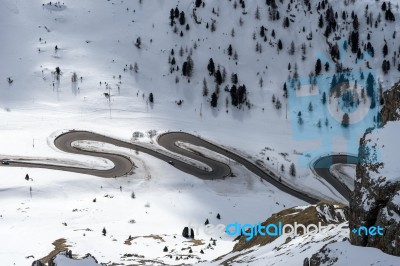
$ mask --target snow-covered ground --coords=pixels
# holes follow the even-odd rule
[[[393,122],[388,122],[384,127],[374,131],[370,133],[366,136],[366,146],[369,150],[370,155],[369,157],[371,161],[367,161],[367,163],[381,163],[378,168],[374,171],[370,171],[370,177],[377,180],[382,179],[386,184],[387,182],[394,183],[400,181],[399,173],[400,169],[397,158],[398,146],[394,145],[397,141],[398,133],[400,129],[400,124]]]
[[[322,258],[326,255],[326,261],[322,260],[321,265],[351,265],[358,266],[373,265],[396,266],[400,261],[398,257],[388,255],[375,248],[354,246],[350,244],[347,238],[349,233],[347,222],[338,225],[333,229],[326,233],[313,235],[303,235],[292,239],[282,236],[273,242],[264,246],[258,246],[242,252],[234,252],[223,258],[213,263],[205,263],[199,265],[218,266],[223,261],[228,260],[231,265],[275,265],[279,266],[292,265],[303,265],[304,259],[309,258],[314,254],[319,252],[327,242],[329,244],[324,248],[329,251],[321,254]]]
[[[233,221],[248,222],[261,220],[276,211],[304,203],[277,190],[267,183],[261,181],[239,166],[231,165],[237,176],[218,181],[203,181],[179,171],[167,164],[141,153],[137,155],[134,151],[121,151],[132,156],[138,167],[133,176],[114,179],[105,179],[77,174],[37,169],[2,168],[1,184],[2,204],[0,208],[2,236],[11,240],[16,235],[26,236],[23,247],[18,240],[4,243],[1,259],[10,263],[25,264],[27,256],[33,255],[37,258],[48,254],[52,249],[52,242],[60,238],[66,238],[74,253],[81,254],[92,253],[100,262],[123,261],[123,254],[136,254],[143,255],[148,259],[159,259],[164,257],[163,249],[166,245],[172,248],[177,245],[177,254],[182,254],[180,248],[186,246],[181,235],[184,226],[190,223],[201,224],[208,218],[214,224],[221,222],[227,224]],[[230,239],[222,239],[217,250],[206,251],[200,258],[209,259],[230,251],[233,244]],[[131,245],[124,244],[128,237],[147,236],[152,234],[159,236],[167,240],[149,239],[135,239]],[[201,248],[205,248],[209,240],[207,236],[199,235],[204,241],[204,245],[193,247],[194,254],[198,254]],[[24,176],[28,172],[33,181],[25,181]],[[214,219],[218,212],[222,215],[222,220]],[[107,231],[107,236],[102,236],[103,226]],[[131,198],[131,192],[135,192],[135,199]],[[177,237],[174,244],[173,235]]]
[[[57,266],[99,266],[98,262],[92,256],[88,256],[84,258],[76,260],[70,258],[63,253],[60,253],[55,257],[54,262]]]
[[[341,164],[335,164],[330,167],[330,172],[339,180],[343,183],[349,188],[353,191],[354,189],[354,184],[356,177],[356,167],[355,165]]]
[[[52,143],[57,134],[69,129],[84,129],[130,141],[134,132],[180,130],[196,134],[259,160],[267,167],[279,173],[284,181],[311,193],[323,195],[331,199],[341,199],[327,183],[315,178],[307,164],[314,156],[328,152],[357,152],[354,142],[361,132],[351,135],[329,113],[335,110],[333,101],[328,109],[312,97],[314,111],[307,111],[308,101],[299,99],[297,107],[289,104],[286,117],[286,99],[282,96],[282,88],[297,62],[299,75],[307,78],[319,55],[328,56],[324,37],[316,32],[317,11],[306,19],[299,10],[289,34],[282,28],[282,21],[270,22],[266,19],[267,8],[264,1],[247,1],[245,10],[232,8],[233,1],[210,1],[197,12],[203,23],[199,25],[190,17],[194,1],[111,1],[65,0],[57,7],[44,1],[16,0],[1,0],[0,23],[2,27],[2,47],[0,51],[0,153],[1,158],[25,157],[36,158],[51,158],[59,163],[105,168],[110,166],[106,160],[58,152]],[[217,181],[201,181],[145,154],[100,145],[101,149],[117,150],[131,156],[138,167],[132,176],[114,179],[106,179],[78,174],[39,169],[27,169],[0,167],[0,236],[9,241],[0,241],[0,261],[5,265],[26,265],[50,253],[54,240],[64,238],[77,257],[91,253],[101,262],[125,263],[135,257],[124,257],[125,254],[138,254],[147,260],[164,261],[169,264],[181,264],[174,259],[179,254],[189,255],[187,247],[192,246],[194,257],[186,263],[213,259],[231,250],[233,244],[230,238],[219,239],[215,249],[206,249],[210,236],[200,235],[203,244],[182,241],[182,228],[190,222],[202,224],[208,218],[210,223],[257,222],[282,209],[306,204],[262,181],[238,165],[231,163],[236,176]],[[240,110],[230,104],[229,93],[224,91],[225,82],[222,86],[217,109],[210,108],[210,96],[202,97],[202,84],[205,77],[211,94],[216,85],[205,69],[210,58],[227,69],[227,81],[232,73],[238,73],[240,84],[246,84],[251,105]],[[193,50],[194,72],[190,81],[178,74],[171,74],[168,59],[171,55],[172,48],[180,68],[188,54]],[[398,48],[392,36],[397,24],[387,22],[384,31],[376,31],[371,37],[377,54],[381,52],[382,38],[386,39],[391,53]],[[169,24],[169,11],[178,5],[191,26],[188,32],[181,26],[184,36],[175,34]],[[370,63],[385,86],[392,84],[400,77],[393,65],[390,75],[382,75],[380,68],[382,62],[374,58]],[[315,131],[317,120],[329,119],[329,126],[324,126],[310,139],[298,134],[311,128]],[[377,1],[368,0],[353,7],[361,19],[366,2],[373,11],[379,7]],[[225,53],[231,42],[239,57],[237,63]],[[260,27],[269,25],[267,43],[258,38]],[[303,26],[315,33],[311,43],[306,41],[306,34],[301,32]],[[304,129],[297,129],[297,115],[301,108],[304,120]],[[257,41],[263,46],[263,54],[256,53],[253,32],[257,32]],[[271,100],[273,94],[282,101],[282,109],[276,110]],[[301,61],[301,42],[307,43],[307,59]],[[354,66],[355,55],[349,54],[346,63],[358,71],[360,66]],[[296,177],[288,175],[291,162],[298,164]],[[296,44],[296,53],[290,57],[287,52],[292,39]],[[212,33],[204,25],[216,19],[216,31]],[[260,21],[253,17],[258,5],[263,17]],[[277,38],[282,40],[285,49],[277,53]],[[52,73],[59,66],[62,74],[58,81]],[[145,137],[138,140],[152,146],[151,138]],[[154,104],[147,102],[150,91],[154,94]],[[73,72],[78,74],[78,82],[70,82]],[[329,70],[324,73],[330,77],[334,72],[333,62]],[[139,36],[142,42],[140,50],[134,44]],[[138,74],[128,68],[136,63],[138,67]],[[328,146],[323,136],[333,136]],[[129,245],[125,243],[129,236],[136,237]],[[336,9],[347,9],[342,3],[337,3]],[[307,95],[308,88],[304,87],[298,93]],[[370,126],[370,117],[360,127]],[[361,34],[365,40],[368,30],[364,28]],[[175,102],[182,99],[184,103],[179,107]],[[24,179],[26,172],[31,178],[31,182]],[[276,39],[270,36],[275,27]],[[215,219],[217,213],[221,214],[222,220]],[[184,56],[178,56],[181,45]],[[106,237],[101,234],[104,227],[107,231]],[[110,102],[104,93],[111,93]],[[170,252],[162,252],[166,245]],[[244,26],[238,26],[241,17]],[[14,81],[8,85],[8,76]],[[205,255],[199,253],[203,246]],[[231,36],[232,27],[236,37]],[[287,70],[290,61],[292,70]]]

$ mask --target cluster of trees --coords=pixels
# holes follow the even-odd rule
[[[237,85],[232,85],[231,90],[230,88],[231,103],[232,105],[237,107],[245,102],[247,98],[247,90],[245,85],[241,85],[237,87],[235,86]]]
[[[174,26],[176,24],[175,19],[178,19],[180,25],[185,25],[186,21],[186,19],[184,11],[179,11],[178,7],[177,6],[174,10],[173,7],[170,11],[170,17],[169,15],[170,22],[170,26]]]
[[[194,232],[193,227],[192,229],[191,227],[189,232],[189,227],[184,227],[183,231],[182,232],[182,236],[185,238],[189,238],[194,239]]]
[[[344,107],[349,108],[357,107],[359,105],[360,101],[357,92],[353,90],[345,90],[347,91],[343,92],[341,97]]]
[[[359,102],[357,94],[340,90],[341,86],[334,86],[340,83],[348,83],[348,76],[340,74],[350,70],[340,63],[341,56],[339,45],[336,41],[332,42],[332,38],[328,39],[334,33],[333,41],[343,34],[338,34],[345,30],[349,33],[348,38],[343,44],[343,49],[348,50],[357,55],[356,62],[364,58],[363,50],[371,56],[375,56],[375,50],[371,42],[360,40],[360,22],[359,13],[348,9],[339,12],[333,9],[333,5],[326,0],[321,0],[316,4],[317,14],[317,25],[321,33],[327,38],[330,54],[335,64],[337,75],[334,75],[330,92],[340,96],[344,104],[351,107]],[[214,77],[215,87],[210,94],[208,84],[209,80],[204,77],[202,95],[210,98],[210,103],[212,107],[218,106],[218,99],[220,95],[220,86],[225,82],[227,74],[225,68],[215,64],[211,57],[206,67],[210,76]],[[229,102],[234,106],[239,106],[247,102],[247,88],[243,83],[240,85],[237,73],[231,73],[230,84],[225,85],[224,90],[229,93],[225,101],[228,107]],[[278,52],[284,49],[282,40],[276,37],[275,30],[271,29],[270,34],[263,24],[252,34],[257,52],[261,53],[264,49],[262,41],[266,42],[270,39],[269,45],[277,48]],[[172,49],[168,62],[170,66],[170,72],[181,70],[182,75],[189,78],[193,75],[194,65],[192,57],[192,48],[185,61],[178,62]],[[380,12],[375,19],[366,4],[364,15],[368,25],[372,27],[373,22],[380,23],[382,14],[389,21],[395,21],[390,2],[383,2],[381,8],[384,13]],[[304,5],[296,5],[293,0],[288,2],[286,10],[288,14],[282,17],[282,28],[289,28],[296,18],[290,12],[294,9],[304,8],[304,12],[311,12],[311,0],[303,0]],[[176,28],[180,26],[188,26],[185,12],[176,7],[170,10],[170,25]],[[280,20],[280,12],[283,1],[266,0],[267,16],[271,21]],[[326,72],[330,70],[329,62],[322,62],[319,58],[315,64],[315,68],[309,73],[310,80],[314,80],[325,70]],[[217,22],[215,18],[219,16],[219,6],[211,9],[214,16],[207,22],[206,28],[211,28],[211,31],[215,31]],[[228,44],[223,53],[227,53],[230,59],[237,60],[237,52],[232,43]],[[386,59],[382,61],[382,70],[386,75],[390,70],[390,65],[400,66],[393,56],[393,63]],[[242,14],[248,13],[245,9],[246,5],[244,0],[234,0],[232,5],[236,9],[239,5],[243,10]],[[306,54],[307,46],[312,47],[312,43],[308,44],[302,42],[300,51],[302,60],[306,60]],[[296,51],[295,41],[288,42],[287,49],[289,55],[294,55]],[[259,5],[255,8],[254,19],[261,20],[264,13]],[[290,62],[287,69],[290,71],[289,78],[298,79],[296,64],[294,73]],[[206,5],[203,0],[195,0],[193,12]],[[282,104],[274,94],[272,102],[278,110]],[[382,51],[385,59],[389,53],[389,48],[385,41]],[[371,99],[371,108],[375,107],[375,93],[366,93]],[[288,96],[288,90],[285,83],[283,89],[284,98]],[[312,41],[312,35],[314,31],[310,29],[307,39]],[[325,92],[321,99],[324,105],[327,101]],[[260,87],[263,87],[264,81],[261,75],[259,81]],[[231,29],[230,35],[235,38],[235,28]],[[244,24],[241,16],[239,25]],[[367,33],[367,40],[371,38],[370,33]],[[180,56],[182,57],[184,53],[181,47]],[[345,1],[346,6],[350,4],[349,0]],[[196,23],[201,24],[201,20],[199,21],[195,18]],[[300,115],[299,120],[302,124],[302,119]],[[193,46],[196,50],[197,42]],[[180,77],[176,76],[177,83]],[[304,26],[301,31],[306,31]],[[366,66],[370,68],[368,61]],[[395,38],[395,32],[392,37]]]
[[[268,10],[269,18],[270,20],[275,21],[280,19],[280,14],[278,8],[278,7],[275,0],[266,0],[266,5],[268,6]]]
[[[352,53],[357,53],[359,50],[359,31],[358,33],[359,28],[359,24],[357,15],[354,15],[354,13],[352,13],[353,21],[352,23],[353,27],[353,31],[350,33],[349,44],[351,48]]]
[[[389,0],[387,5],[386,2],[383,2],[381,6],[382,11],[385,12],[385,20],[391,21],[395,21],[395,19],[394,15],[391,10],[391,3]]]
[[[282,106],[282,104],[280,100],[279,99],[278,97],[277,99],[274,93],[272,96],[272,102],[277,110],[279,110]]]
[[[205,3],[201,0],[196,0],[195,3],[196,8],[198,8],[202,6],[202,4],[204,8]]]
[[[175,70],[178,71],[179,69],[179,65],[178,67],[174,54],[175,56],[175,52],[174,49],[171,49],[170,55],[168,61],[168,62],[170,65],[170,73],[172,74]]]
[[[325,14],[326,27],[325,30],[324,35],[327,39],[329,37],[331,33],[336,31],[337,24],[336,20],[337,16],[334,12],[331,6],[329,6]],[[321,7],[322,9],[322,6]]]
[[[182,75],[190,78],[192,76],[194,64],[192,59],[190,55],[189,55],[186,60],[187,61],[183,62],[182,69]]]
[[[179,23],[180,26],[185,26],[186,31],[187,30],[190,30],[190,27],[188,23],[186,23],[186,19],[185,12],[183,11],[179,11],[178,7],[177,6],[174,10],[173,7],[170,11],[169,20],[170,18],[170,26],[173,27],[174,27],[174,33],[178,33],[177,23],[176,23],[175,19],[177,19]],[[180,34],[180,36],[183,37],[183,32],[181,29]],[[196,6],[197,4],[198,0],[197,2],[196,0]],[[200,4],[201,6],[201,3]]]
[[[225,88],[225,91],[229,92],[231,99],[231,104],[236,107],[240,107],[242,104],[247,103],[247,89],[244,84],[238,85],[239,81],[237,73],[232,73],[230,80],[232,84],[230,90],[227,84]],[[215,81],[216,87],[215,91],[211,95],[211,99],[210,103],[212,107],[216,107],[218,104],[218,99],[220,92],[220,85],[226,81],[226,72],[224,66],[221,73],[219,65],[216,69],[214,61],[211,57],[207,66],[207,69],[210,76],[213,76]],[[207,96],[209,92],[206,79],[204,77],[203,82],[203,86],[202,95]],[[226,99],[226,105],[228,105],[228,99]]]
[[[245,1],[243,0],[239,0],[239,3],[242,9],[245,9],[246,5],[245,6]],[[233,8],[236,9],[238,5],[236,1],[234,1],[233,4]]]

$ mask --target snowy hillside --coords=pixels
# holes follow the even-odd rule
[[[398,1],[384,1],[242,0],[181,0],[177,1],[147,0],[66,0],[59,2],[20,0],[1,0],[0,17],[2,44],[0,51],[0,161],[26,158],[30,161],[103,169],[113,168],[112,163],[104,159],[60,152],[54,145],[55,137],[68,130],[78,129],[96,132],[128,142],[140,142],[155,150],[161,149],[156,140],[157,136],[167,131],[185,131],[222,146],[274,173],[283,184],[319,199],[325,199],[347,204],[347,200],[330,184],[310,170],[310,165],[319,156],[334,153],[357,154],[359,139],[367,128],[377,124],[382,92],[400,79],[399,46],[397,32],[400,19]],[[201,233],[193,240],[184,239],[181,232],[187,224],[222,223],[257,223],[284,209],[307,204],[303,201],[280,190],[232,160],[203,148],[179,143],[183,147],[227,164],[234,174],[222,180],[201,180],[145,153],[101,143],[82,142],[73,144],[94,150],[120,153],[133,161],[136,167],[129,176],[107,179],[82,174],[42,169],[0,166],[0,234],[5,241],[0,241],[0,260],[2,265],[28,265],[37,260],[47,263],[60,251],[72,250],[75,260],[91,253],[100,263],[128,265],[135,263],[154,265],[206,264],[232,251],[235,244],[232,237]],[[86,265],[60,256],[58,265]],[[261,248],[255,256],[273,251],[272,244]],[[336,238],[349,234],[344,224]],[[353,183],[350,176],[342,183]],[[312,246],[315,252],[323,246]],[[94,265],[90,257],[86,264]]]
[[[270,217],[266,222],[268,224],[278,217],[288,223],[301,221],[305,224],[321,222],[323,225],[330,224],[335,226],[328,227],[317,233],[294,236],[281,236],[273,241],[267,237],[258,236],[246,243],[243,238],[238,241],[232,252],[218,258],[210,264],[203,265],[304,265],[355,265],[359,266],[366,265],[397,265],[399,261],[397,257],[388,255],[376,249],[355,247],[350,244],[348,238],[349,232],[347,218],[347,214],[348,210],[342,206],[323,203],[319,203],[321,204],[304,207],[299,207],[285,210]]]

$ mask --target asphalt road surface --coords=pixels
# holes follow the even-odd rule
[[[108,178],[121,177],[129,174],[133,171],[134,164],[128,157],[118,154],[93,151],[89,151],[72,147],[72,142],[84,140],[89,141],[96,141],[111,144],[116,146],[135,150],[146,153],[170,164],[174,167],[184,172],[205,180],[223,179],[231,174],[231,170],[228,165],[181,148],[176,145],[177,141],[189,143],[193,145],[200,146],[225,156],[241,164],[256,175],[283,191],[306,202],[313,204],[321,200],[316,197],[294,189],[278,181],[277,177],[263,169],[259,166],[248,159],[205,140],[190,134],[182,132],[171,132],[160,135],[157,140],[159,145],[172,152],[180,155],[184,157],[188,157],[208,165],[213,170],[209,171],[197,167],[168,155],[164,153],[127,142],[87,131],[70,131],[60,135],[54,141],[56,147],[60,150],[68,153],[93,156],[108,159],[114,164],[113,168],[105,170],[66,166],[62,166],[45,163],[22,162],[17,160],[8,160],[8,164],[2,164],[0,166],[41,168],[74,172]],[[342,195],[348,200],[351,191],[343,184],[330,174],[329,169],[330,164],[337,163],[356,163],[357,157],[342,155],[332,155],[319,158],[314,165],[316,173],[326,180]]]
[[[315,172],[321,177],[322,177],[331,185],[349,202],[350,196],[352,191],[343,183],[333,176],[329,170],[331,165],[336,164],[357,164],[359,158],[351,155],[330,155],[328,156],[321,157],[314,162],[313,167]]]

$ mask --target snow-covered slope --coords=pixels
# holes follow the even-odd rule
[[[320,203],[320,204],[285,210],[279,213],[274,214],[264,222],[267,224],[276,223],[277,218],[287,224],[292,224],[300,221],[305,225],[322,223],[322,226],[331,225],[316,232],[298,235],[283,235],[279,237],[257,236],[246,244],[243,236],[234,248],[232,252],[218,258],[211,263],[205,263],[204,265],[306,265],[355,265],[359,266],[366,265],[397,265],[400,260],[398,257],[388,255],[379,250],[371,248],[362,248],[351,245],[348,240],[349,232],[347,217],[348,209],[342,206],[334,205],[327,203]]]

